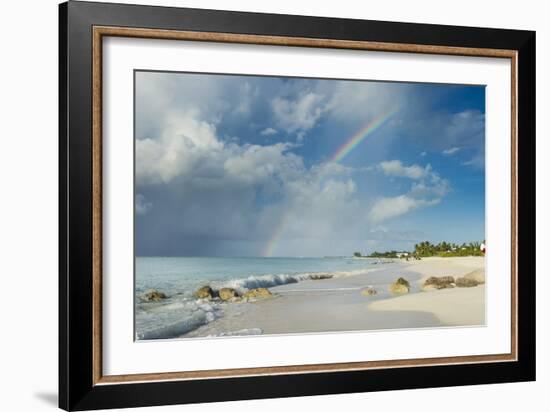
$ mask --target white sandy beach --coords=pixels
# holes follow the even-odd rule
[[[457,288],[411,294],[374,302],[370,306],[371,310],[386,312],[397,311],[415,311],[431,313],[440,320],[442,324],[450,326],[481,325],[485,324],[485,284],[469,288]],[[412,262],[409,268],[422,274],[421,282],[425,281],[428,277],[445,275],[462,276],[475,270],[484,269],[484,257],[467,257],[445,258],[434,257]]]
[[[481,285],[473,287],[445,289],[426,292],[421,289],[423,283],[429,276],[463,276],[475,270],[484,270],[484,257],[463,257],[441,258],[433,257],[411,262],[399,261],[379,266],[351,276],[320,280],[311,280],[269,288],[275,296],[252,303],[228,303],[224,309],[226,315],[189,333],[184,337],[219,335],[220,331],[231,335],[239,331],[249,331],[253,333],[274,334],[387,329],[450,326],[483,325],[485,321],[485,286]],[[411,287],[410,293],[397,296],[390,293],[387,287],[399,277],[409,280]],[[363,296],[360,291],[366,287],[374,287],[378,292],[376,296]]]

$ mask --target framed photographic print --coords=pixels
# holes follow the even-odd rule
[[[524,31],[82,2],[60,4],[60,408],[79,410],[535,380],[535,32]]]

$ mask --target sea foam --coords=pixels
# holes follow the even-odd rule
[[[136,316],[138,321],[136,337],[138,340],[161,339],[167,339],[181,337],[187,333],[215,320],[221,316],[221,311],[219,305],[201,300],[177,300],[166,304],[158,305],[147,310],[140,309]]]
[[[233,288],[239,292],[242,293],[250,289],[263,287],[268,288],[277,286],[322,278],[334,278],[350,276],[367,273],[368,269],[359,269],[359,270],[324,272],[318,272],[291,274],[273,274],[254,276],[239,279],[235,279],[219,282],[213,282],[212,286],[216,289],[219,289],[225,287]]]

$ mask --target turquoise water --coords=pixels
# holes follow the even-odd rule
[[[272,258],[168,257],[137,257],[135,269],[136,317],[136,339],[157,339],[181,337],[190,331],[223,316],[224,303],[215,300],[209,301],[194,298],[193,293],[197,288],[207,284],[216,289],[223,287],[232,287],[241,292],[257,287],[270,287],[310,280],[312,276],[322,274],[340,277],[363,273],[379,260],[377,259],[330,258]],[[145,302],[139,297],[152,288],[168,294],[168,299],[158,302]]]
[[[208,283],[221,284],[225,283],[234,287],[250,288],[255,282],[260,286],[269,287],[306,279],[310,274],[329,273],[345,274],[348,272],[367,268],[378,260],[346,258],[234,258],[176,257],[137,257],[136,262],[136,292],[143,292],[149,289],[158,288],[167,293],[179,292],[184,293],[189,289],[195,288]]]

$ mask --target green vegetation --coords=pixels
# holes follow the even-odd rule
[[[444,241],[437,244],[432,244],[428,241],[424,241],[414,246],[414,251],[410,252],[392,250],[392,251],[381,252],[375,251],[368,255],[363,255],[359,252],[354,252],[354,257],[390,258],[418,259],[424,257],[438,256],[443,257],[476,256],[484,256],[480,248],[481,242],[462,243],[461,245]]]
[[[484,256],[480,249],[481,242],[476,242],[464,243],[460,245],[454,243],[442,242],[435,244],[431,244],[428,240],[415,245],[413,255],[420,257],[440,256],[443,257],[472,256]]]
[[[367,256],[369,257],[378,258],[396,258],[399,256],[396,254],[400,252],[394,251],[380,252],[378,252],[376,251]]]

